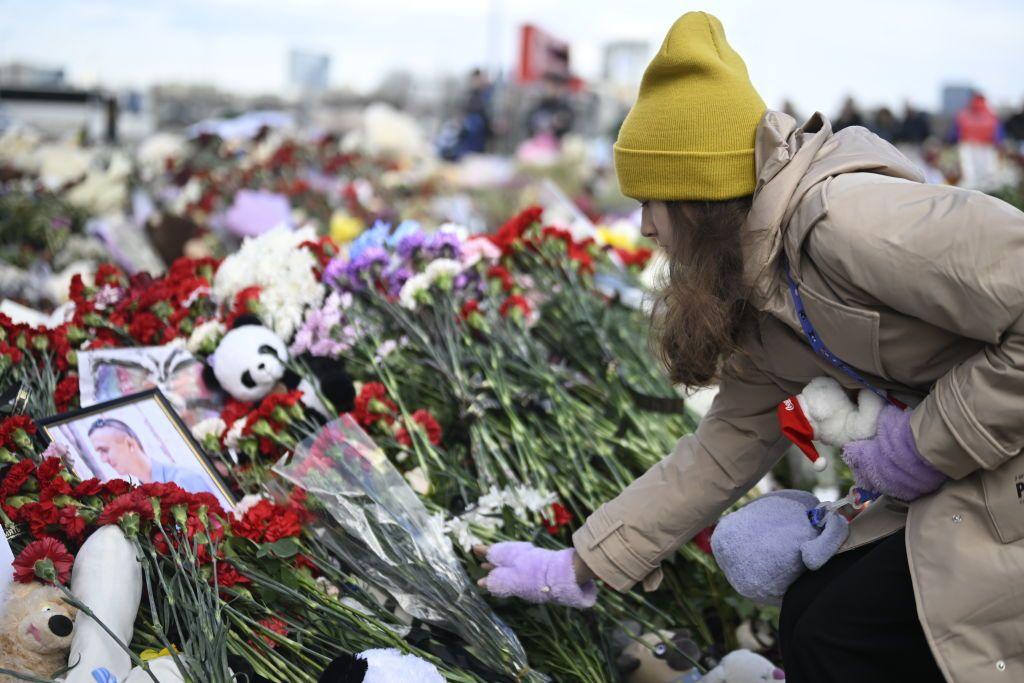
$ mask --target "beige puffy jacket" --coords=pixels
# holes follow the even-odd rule
[[[778,460],[787,446],[776,421],[775,406],[817,376],[829,375],[851,389],[857,384],[814,353],[804,339],[778,262],[785,251],[811,320],[827,347],[874,383],[916,406],[911,425],[921,455],[952,479],[935,492],[908,505],[884,498],[854,521],[846,550],[906,528],[907,547],[919,614],[938,664],[949,681],[976,683],[1024,681],[1024,383],[1024,213],[981,193],[922,183],[920,171],[890,145],[859,126],[836,133],[820,113],[799,128],[791,117],[769,110],[759,125],[756,144],[757,188],[744,231],[745,275],[760,315],[758,325],[741,342],[745,352],[730,363],[714,403],[694,434],[681,438],[673,452],[591,516],[572,539],[582,558],[603,581],[620,591],[640,582],[650,590],[661,580],[660,563],[746,493]]]

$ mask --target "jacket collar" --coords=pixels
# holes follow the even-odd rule
[[[750,289],[751,302],[761,310],[776,309],[785,293],[779,271],[779,258],[785,243],[797,249],[813,225],[789,225],[803,197],[814,187],[828,178],[845,173],[866,171],[920,182],[924,180],[920,170],[894,147],[862,127],[851,127],[834,134],[829,119],[819,112],[814,114],[800,127],[792,117],[780,112],[768,110],[759,124],[755,140],[755,167],[757,178],[752,207],[743,229],[744,284]]]

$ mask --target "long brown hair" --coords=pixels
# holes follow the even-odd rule
[[[691,387],[707,386],[718,378],[723,363],[735,351],[740,332],[752,316],[743,284],[743,261],[741,245],[741,229],[751,206],[752,197],[747,196],[723,201],[668,202],[668,213],[672,229],[669,259],[666,276],[655,297],[652,312],[652,342],[673,383]]]

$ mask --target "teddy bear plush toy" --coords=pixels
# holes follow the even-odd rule
[[[846,506],[822,505],[815,495],[805,491],[784,490],[767,494],[721,519],[712,535],[711,544],[714,556],[731,584],[741,595],[765,604],[780,604],[785,591],[807,569],[819,569],[838,551],[848,536],[848,517],[858,512],[876,494],[858,490],[849,496]],[[868,390],[861,390],[856,404],[834,379],[821,377],[810,382],[802,393],[779,404],[778,414],[782,430],[820,469],[824,463],[812,441],[838,446],[873,437],[885,400]]]
[[[340,413],[351,411],[354,406],[355,386],[340,360],[304,355],[292,360],[285,341],[271,329],[265,326],[253,315],[244,315],[236,319],[232,328],[221,339],[216,349],[207,359],[203,374],[204,382],[211,388],[223,391],[239,402],[258,402],[276,389],[302,390],[304,404],[322,416],[330,419]],[[305,365],[316,379],[315,384],[303,378],[289,366],[293,360]],[[319,398],[323,394],[335,409],[330,412]]]
[[[3,612],[4,616],[0,625],[0,668],[23,674],[30,674],[40,678],[49,678],[65,668],[75,626],[76,610],[66,603],[60,590],[52,586],[33,582],[25,584],[14,584],[9,589]],[[0,683],[13,683],[18,680],[0,673]]]

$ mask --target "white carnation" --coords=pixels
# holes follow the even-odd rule
[[[462,264],[458,261],[451,259],[440,258],[433,261],[427,265],[425,272],[431,283],[442,277],[446,277],[453,278],[462,271]]]
[[[431,280],[426,273],[419,273],[409,278],[403,285],[399,293],[399,300],[401,305],[406,308],[414,311],[418,307],[417,295],[429,289]]]
[[[226,424],[220,417],[211,417],[199,422],[192,427],[192,433],[196,440],[202,442],[209,436],[213,436],[219,439],[227,428]]]
[[[211,339],[222,337],[227,331],[225,326],[220,322],[216,320],[210,320],[196,326],[188,339],[186,346],[187,350],[194,355],[198,353],[205,343]]]
[[[532,512],[539,512],[544,510],[553,503],[557,501],[557,495],[526,486],[515,487],[514,496],[519,503],[528,510]]]
[[[470,551],[474,545],[482,544],[484,542],[472,532],[468,522],[459,518],[455,518],[448,520],[445,524],[445,530],[449,536],[453,538],[455,543],[466,552]]]
[[[245,426],[245,418],[237,420],[230,426],[224,439],[224,443],[227,448],[234,449],[238,447],[238,441],[242,436],[242,432]]]
[[[427,474],[421,467],[417,467],[404,473],[404,477],[412,489],[417,493],[423,496],[429,495],[431,488],[431,483]]]
[[[320,304],[326,291],[313,272],[317,264],[313,255],[298,245],[316,239],[315,233],[307,227],[292,232],[282,226],[257,237],[246,239],[239,251],[225,259],[218,270],[213,283],[213,296],[218,303],[229,306],[235,294],[254,285],[261,288],[259,300],[266,313],[265,322],[283,338],[288,339],[300,323],[305,307]]]

